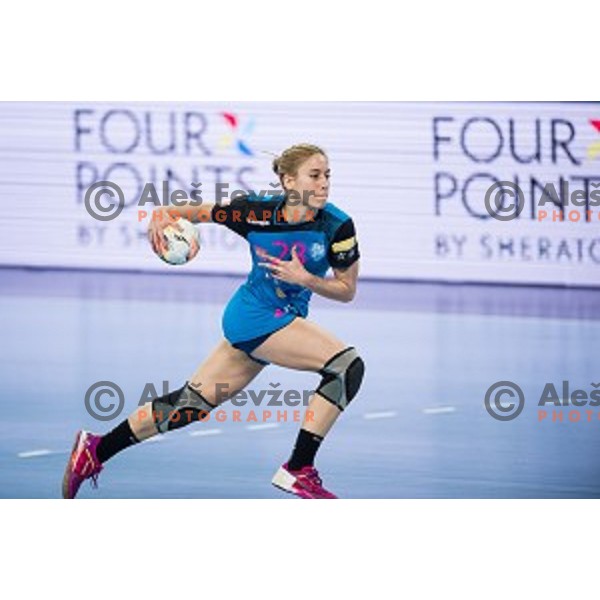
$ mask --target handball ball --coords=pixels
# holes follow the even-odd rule
[[[189,221],[183,218],[179,218],[176,223],[181,229],[180,231],[175,225],[169,225],[162,231],[167,243],[167,247],[165,252],[159,252],[158,254],[161,259],[171,265],[181,265],[190,261],[198,254],[200,247],[198,232],[194,225]]]

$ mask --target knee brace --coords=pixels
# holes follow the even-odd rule
[[[340,410],[344,410],[349,403],[356,395],[363,379],[365,367],[363,361],[354,347],[349,347],[332,357],[319,372],[323,377],[319,386],[316,391],[330,402],[337,406]]]
[[[187,383],[183,387],[159,398],[154,399],[152,403],[153,418],[159,433],[163,433],[186,426],[192,422],[200,420],[212,410],[216,407],[208,403],[202,395],[192,388]]]

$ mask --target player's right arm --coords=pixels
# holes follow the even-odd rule
[[[193,223],[212,222],[212,213],[215,203],[209,203],[203,202],[199,205],[193,205],[189,203],[185,203],[181,206],[167,206],[158,208],[153,211],[150,220],[148,231],[148,238],[154,250],[166,251],[166,242],[163,232],[166,227],[170,225],[178,227],[176,221],[180,218],[184,218]]]
[[[246,217],[250,204],[246,195],[232,199],[229,204],[204,203],[196,207],[188,202],[182,206],[168,206],[157,209],[152,216],[148,232],[148,237],[154,249],[166,250],[166,241],[162,231],[169,225],[178,226],[176,222],[179,218],[184,218],[193,223],[212,222],[220,224],[246,238],[247,230]]]
[[[166,248],[166,241],[162,231],[169,225],[178,226],[176,222],[179,218],[184,218],[193,223],[212,222],[220,224],[245,238],[249,230],[246,219],[253,203],[249,201],[248,196],[244,195],[232,199],[230,203],[226,204],[207,203],[203,201],[198,207],[186,202],[183,206],[169,206],[156,209],[151,219],[148,232],[148,237],[155,251],[159,249],[164,252]]]

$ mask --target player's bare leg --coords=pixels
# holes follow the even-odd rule
[[[285,490],[306,498],[331,498],[335,496],[323,488],[317,472],[314,468],[314,458],[322,440],[327,434],[341,413],[356,394],[361,383],[364,371],[364,364],[355,349],[348,346],[317,325],[298,317],[287,326],[272,335],[252,353],[256,357],[287,368],[323,373],[323,380],[310,402],[291,457],[275,475],[273,483]]]
[[[63,498],[74,498],[84,480],[91,478],[94,484],[105,462],[121,451],[139,442],[146,440],[159,433],[191,423],[190,415],[201,416],[203,412],[208,412],[248,385],[265,366],[251,359],[243,352],[234,348],[224,339],[197,369],[187,384],[180,390],[176,390],[137,409],[124,421],[103,437],[84,431],[78,432],[63,480]],[[190,399],[196,402],[190,403]]]
[[[189,383],[193,388],[199,390],[206,401],[213,406],[218,405],[246,387],[262,370],[264,366],[248,357],[245,353],[235,348],[227,340],[222,340],[207,358],[203,361],[190,378]],[[139,441],[143,441],[152,437],[158,433],[152,409],[152,402],[140,407],[130,415],[128,420],[134,434]]]

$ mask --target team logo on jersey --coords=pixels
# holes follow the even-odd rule
[[[311,245],[310,250],[310,255],[313,260],[317,261],[321,259],[325,256],[325,247],[323,243],[316,242]]]

